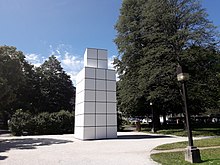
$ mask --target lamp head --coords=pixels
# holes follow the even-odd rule
[[[188,70],[185,66],[182,66],[178,65],[177,68],[177,80],[180,81],[187,81],[189,79],[189,75]]]

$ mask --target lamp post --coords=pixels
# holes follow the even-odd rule
[[[151,130],[152,132],[156,132],[155,125],[155,119],[153,107],[153,103],[151,101],[150,103],[151,110],[152,116],[152,129]]]
[[[191,126],[190,121],[190,116],[188,112],[187,103],[187,93],[186,82],[189,78],[189,74],[188,73],[187,68],[186,68],[182,66],[178,65],[177,70],[177,79],[182,85],[182,95],[184,103],[185,118],[187,130],[188,140],[188,145],[186,149],[185,156],[185,160],[190,162],[193,163],[197,163],[201,162],[200,152],[198,148],[194,146],[193,147],[193,142]]]

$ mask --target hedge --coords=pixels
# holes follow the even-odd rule
[[[15,112],[15,113],[12,117],[9,123],[9,128],[12,133],[13,134],[18,136],[23,135],[39,135],[52,134],[56,134],[73,133],[74,131],[74,114],[64,110],[57,112],[52,113],[44,112],[37,115],[33,115],[26,111],[20,109]]]

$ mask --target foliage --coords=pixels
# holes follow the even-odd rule
[[[30,113],[22,111],[21,109],[20,109],[15,112],[15,113],[12,117],[9,124],[10,125],[10,129],[14,135],[20,136],[21,135],[25,132],[31,130],[32,124],[32,115]]]
[[[152,154],[151,157],[153,160],[157,162],[162,164],[163,165],[174,165],[178,164],[185,165],[190,165],[193,163],[186,162],[184,159],[184,153],[182,152],[170,152],[168,153],[164,153]],[[201,163],[195,163],[193,164],[205,165],[216,164],[220,164],[219,156],[220,154],[220,150],[219,148],[217,149],[211,149],[201,150],[200,153],[202,161]]]
[[[74,114],[71,113],[67,111],[62,110],[58,112],[51,113],[45,112],[43,112],[37,115],[32,115],[26,111],[21,110],[17,110],[15,114],[12,117],[9,124],[9,127],[11,131],[14,135],[21,135],[25,134],[34,135],[55,134],[72,133],[73,133],[74,121]]]
[[[199,76],[192,79],[192,83],[198,82],[206,85],[206,89],[202,90],[203,95],[199,98],[199,93],[203,86],[198,86],[193,88],[189,85],[190,102],[196,114],[200,113],[203,109],[207,110],[210,104],[216,108],[216,102],[219,95],[215,95],[217,92],[213,90],[209,91],[210,95],[206,93],[209,87],[216,89],[220,87],[213,84],[220,81],[214,78],[214,74],[219,74],[219,67],[212,63],[213,59],[219,58],[219,52],[212,54],[216,49],[216,45],[218,41],[217,33],[212,23],[207,19],[207,15],[198,0],[194,1],[190,0],[150,0],[146,1],[142,0],[124,0],[120,11],[120,15],[115,27],[117,34],[115,41],[119,51],[119,56],[115,59],[114,63],[119,75],[120,80],[117,85],[118,90],[117,97],[119,100],[117,108],[127,116],[134,116],[150,114],[149,102],[152,102],[154,111],[157,117],[161,114],[179,113],[182,112],[182,101],[180,93],[180,86],[177,82],[176,77],[176,70],[177,64],[189,63],[190,70]],[[213,73],[208,77],[212,77],[211,81],[204,81],[204,76],[209,73]],[[198,48],[203,54],[190,54]],[[204,106],[207,98],[209,103]],[[205,63],[210,64],[210,66],[204,65]],[[197,104],[192,104],[196,100]]]
[[[8,118],[8,114],[6,110],[8,105],[12,102],[16,100],[16,96],[15,92],[23,82],[22,65],[22,64],[24,60],[24,56],[22,52],[21,51],[17,51],[15,47],[5,46],[0,46],[0,117],[1,115],[6,122]]]
[[[75,97],[75,89],[72,84],[72,81],[70,80],[70,76],[67,75],[61,66],[59,61],[57,60],[55,56],[51,56],[50,58],[49,56],[49,60],[45,61],[37,70],[40,80],[40,86],[41,95],[38,107],[39,105],[39,111],[55,112],[61,110],[59,109],[64,109],[70,111],[70,112],[73,110]]]

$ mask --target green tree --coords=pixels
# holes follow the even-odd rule
[[[9,109],[7,109],[7,106],[16,99],[16,95],[15,92],[19,87],[19,85],[23,82],[22,65],[24,59],[24,55],[21,51],[17,51],[15,47],[5,46],[0,46],[0,112],[3,119],[5,123],[5,125],[7,125],[8,113]]]
[[[144,100],[147,103],[144,105],[149,105],[149,101],[153,102],[154,109],[157,113],[157,115],[175,112],[176,113],[180,112],[182,104],[176,77],[176,67],[178,63],[183,64],[186,50],[195,45],[195,46],[206,47],[210,46],[215,47],[217,43],[215,29],[212,23],[207,19],[207,15],[198,0],[124,0],[120,11],[120,15],[115,27],[117,31],[117,36],[115,42],[118,47],[119,52],[119,56],[114,62],[120,76],[118,95],[121,101],[121,108],[128,112],[125,113],[135,114],[134,111],[139,113],[139,108],[140,102]]]
[[[57,60],[55,56],[52,56],[47,60],[39,67],[37,71],[40,77],[40,84],[41,96],[39,102],[39,107],[40,111],[47,112],[56,112],[62,109],[72,112],[74,108],[73,101],[71,101],[75,99],[75,87],[74,87],[70,78],[65,72],[61,66],[59,61]]]

